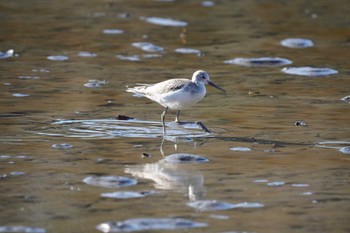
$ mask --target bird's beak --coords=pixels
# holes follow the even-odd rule
[[[208,81],[208,84],[212,86],[222,92],[226,94],[226,90],[225,90],[222,88],[218,86],[214,83],[210,81]]]

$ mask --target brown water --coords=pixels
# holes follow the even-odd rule
[[[109,221],[122,221],[132,218],[182,218],[207,224],[206,228],[176,229],[170,232],[350,232],[349,148],[350,144],[349,103],[339,99],[350,94],[349,67],[350,26],[349,3],[345,1],[214,1],[215,6],[203,7],[200,1],[29,1],[0,1],[1,32],[0,37],[0,51],[14,49],[15,56],[0,60],[1,73],[0,136],[1,187],[0,196],[0,232],[10,232],[9,226],[24,226],[17,231],[24,232],[26,227],[35,227],[34,232],[96,232],[97,225]],[[169,122],[169,134],[162,143],[160,119],[162,107],[146,99],[136,98],[124,90],[136,83],[155,83],[169,78],[190,77],[196,69],[206,69],[213,81],[228,90],[225,96],[208,86],[206,98],[190,109],[183,111],[181,119],[187,121],[202,121],[214,134],[208,135],[198,128],[186,129]],[[320,77],[297,76],[280,72],[284,66],[252,67],[225,64],[223,62],[237,57],[281,57],[292,61],[291,67],[308,66],[338,70],[337,74]],[[86,184],[83,179],[92,176],[121,176],[138,180],[136,185],[118,188],[108,188]],[[194,200],[216,200],[233,204],[244,203],[260,203],[258,207],[202,211],[186,206]],[[162,162],[161,148],[166,156],[175,153],[186,153],[205,156],[210,162],[198,164],[174,164]],[[120,199],[104,198],[100,194],[119,191],[151,191],[151,195],[139,198]],[[145,22],[139,17],[154,17],[171,18],[189,23],[186,27],[161,26]],[[312,48],[294,49],[280,45],[281,40],[295,37],[311,39],[314,43]],[[132,46],[133,42],[149,42],[164,48],[164,52],[146,52]],[[176,53],[177,48],[200,49],[201,55]],[[90,80],[100,80],[101,87],[91,88],[84,86]],[[129,56],[137,55],[138,61],[120,60],[116,55]],[[114,120],[116,115],[125,115],[137,119],[132,121]],[[105,34],[104,29],[123,29],[123,34]],[[55,55],[67,56],[68,60],[54,61],[46,58]],[[168,112],[167,122],[174,120],[175,112]],[[295,126],[295,121],[304,121],[306,126]],[[83,51],[89,52],[90,57],[78,56]],[[63,144],[69,148],[54,148],[55,144]],[[148,153],[152,157],[142,158],[142,153]],[[143,57],[154,53],[157,57]],[[15,94],[26,94],[20,98]]]

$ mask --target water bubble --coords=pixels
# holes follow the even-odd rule
[[[48,60],[57,61],[64,61],[69,59],[68,56],[60,55],[52,55],[47,57]]]
[[[254,180],[253,182],[258,183],[266,183],[269,181],[266,179],[256,179],[258,180]]]
[[[123,34],[124,32],[123,30],[117,29],[104,29],[102,32],[105,34],[114,35]]]
[[[14,172],[10,172],[9,175],[14,176],[19,176],[27,174],[25,172],[17,171],[12,171]]]
[[[12,49],[9,50],[5,52],[1,52],[0,50],[0,59],[4,59],[9,58],[14,56],[14,50]]]
[[[346,96],[340,99],[341,100],[345,102],[350,103],[350,95],[349,95],[347,96]]]
[[[137,184],[137,181],[134,179],[129,178],[120,176],[89,176],[85,178],[84,177],[83,182],[89,185],[102,187],[107,188],[118,188],[125,187]]]
[[[208,159],[202,156],[193,154],[180,153],[177,153],[166,156],[164,159],[164,161],[171,163],[204,163],[209,161]]]
[[[275,181],[277,182],[271,182],[267,183],[267,186],[276,187],[282,186],[285,185],[285,182],[279,181]]]
[[[251,149],[246,147],[233,147],[229,149],[233,151],[246,152],[251,151]]]
[[[160,47],[148,42],[136,42],[131,44],[133,45],[131,46],[144,50],[142,51],[151,52],[163,52],[164,50],[164,48]]]
[[[108,84],[109,82],[105,80],[89,80],[88,83],[85,83],[84,86],[90,88],[99,88],[103,86]]]
[[[308,39],[296,38],[287,38],[289,39],[285,39],[280,42],[283,46],[291,48],[303,48],[312,47],[314,45],[312,41]]]
[[[236,58],[229,60],[224,61],[225,64],[233,64],[242,66],[253,67],[269,67],[287,65],[292,63],[293,62],[289,60],[284,58],[274,57],[262,57],[260,58]]]
[[[142,57],[145,58],[155,58],[162,57],[162,55],[160,54],[143,54]]]
[[[196,222],[182,218],[133,218],[124,221],[114,222],[108,222],[102,223],[97,226],[97,229],[105,233],[110,232],[127,232],[140,231],[161,230],[169,230],[184,229],[201,227],[205,227],[208,225],[205,223]]]
[[[95,53],[87,52],[85,51],[81,51],[83,52],[79,52],[78,55],[78,56],[83,57],[95,57],[98,55]]]
[[[102,193],[101,196],[101,197],[108,198],[122,199],[137,198],[145,197],[151,195],[155,193],[154,191],[137,192],[127,191],[121,191],[119,192]]]
[[[140,61],[140,56],[138,55],[128,55],[130,56],[122,55],[117,55],[116,57],[121,60],[134,61]]]
[[[20,93],[16,93],[12,94],[12,96],[17,97],[26,97],[30,96],[30,94]]]
[[[28,233],[45,233],[46,231],[46,229],[42,228],[37,228],[25,226],[0,226],[0,233],[4,232],[9,233],[19,232]]]
[[[63,150],[65,149],[69,149],[73,148],[73,145],[71,144],[65,143],[61,143],[63,144],[54,144],[53,143],[52,148]]]
[[[201,4],[203,7],[211,7],[215,6],[215,2],[211,1],[202,1]]]
[[[295,184],[291,184],[292,187],[308,187],[311,185],[302,183],[297,183]]]
[[[301,193],[301,195],[313,195],[313,193],[311,192],[305,192]]]
[[[339,73],[336,70],[328,68],[321,68],[303,67],[286,67],[282,69],[282,72],[289,74],[295,75],[306,76],[317,77],[330,75]]]
[[[32,72],[39,72],[44,73],[48,73],[51,72],[47,69],[43,68],[35,69],[37,68],[33,69],[32,68]]]
[[[146,22],[153,24],[164,26],[182,27],[186,27],[188,24],[187,22],[183,21],[176,20],[169,18],[151,17],[140,17],[140,19]]]
[[[200,55],[201,53],[201,51],[196,49],[188,48],[179,48],[175,49],[175,52],[185,54],[195,54]]]

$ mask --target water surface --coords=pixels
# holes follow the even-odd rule
[[[97,232],[106,227],[129,223],[135,224],[133,230],[142,230],[137,224],[150,224],[151,229],[161,232],[349,232],[349,149],[350,144],[349,103],[344,98],[350,95],[349,68],[349,56],[350,20],[346,1],[228,1],[73,1],[53,2],[12,0],[0,2],[1,33],[0,134],[0,185],[0,232]],[[169,111],[166,117],[169,135],[163,138],[160,120],[162,107],[144,98],[136,98],[125,91],[127,87],[140,83],[155,83],[171,78],[190,78],[193,72],[199,69],[207,70],[214,82],[227,90],[228,94],[224,95],[208,86],[206,98],[192,108],[182,112],[181,120],[188,122],[200,121],[213,133],[209,134],[193,123],[178,125],[173,122],[176,113]],[[293,63],[279,66],[241,66],[224,62],[236,58],[267,58],[286,58]],[[336,70],[328,76],[302,76],[281,72],[289,67],[310,67]],[[291,48],[281,45],[281,41],[290,38],[302,38],[312,41],[313,47]],[[170,162],[180,154],[204,158],[205,162]],[[227,205],[233,208],[191,208],[196,203],[195,207],[214,203]],[[248,203],[257,208],[240,208]],[[87,178],[94,181],[95,186],[85,182]],[[135,46],[136,42],[149,47]]]

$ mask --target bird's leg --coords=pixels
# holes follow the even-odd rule
[[[165,135],[166,134],[165,123],[165,115],[168,109],[168,108],[167,106],[161,115],[161,120],[163,128],[163,134]]]
[[[177,110],[177,112],[175,120],[176,123],[180,123],[179,118],[180,110]]]

